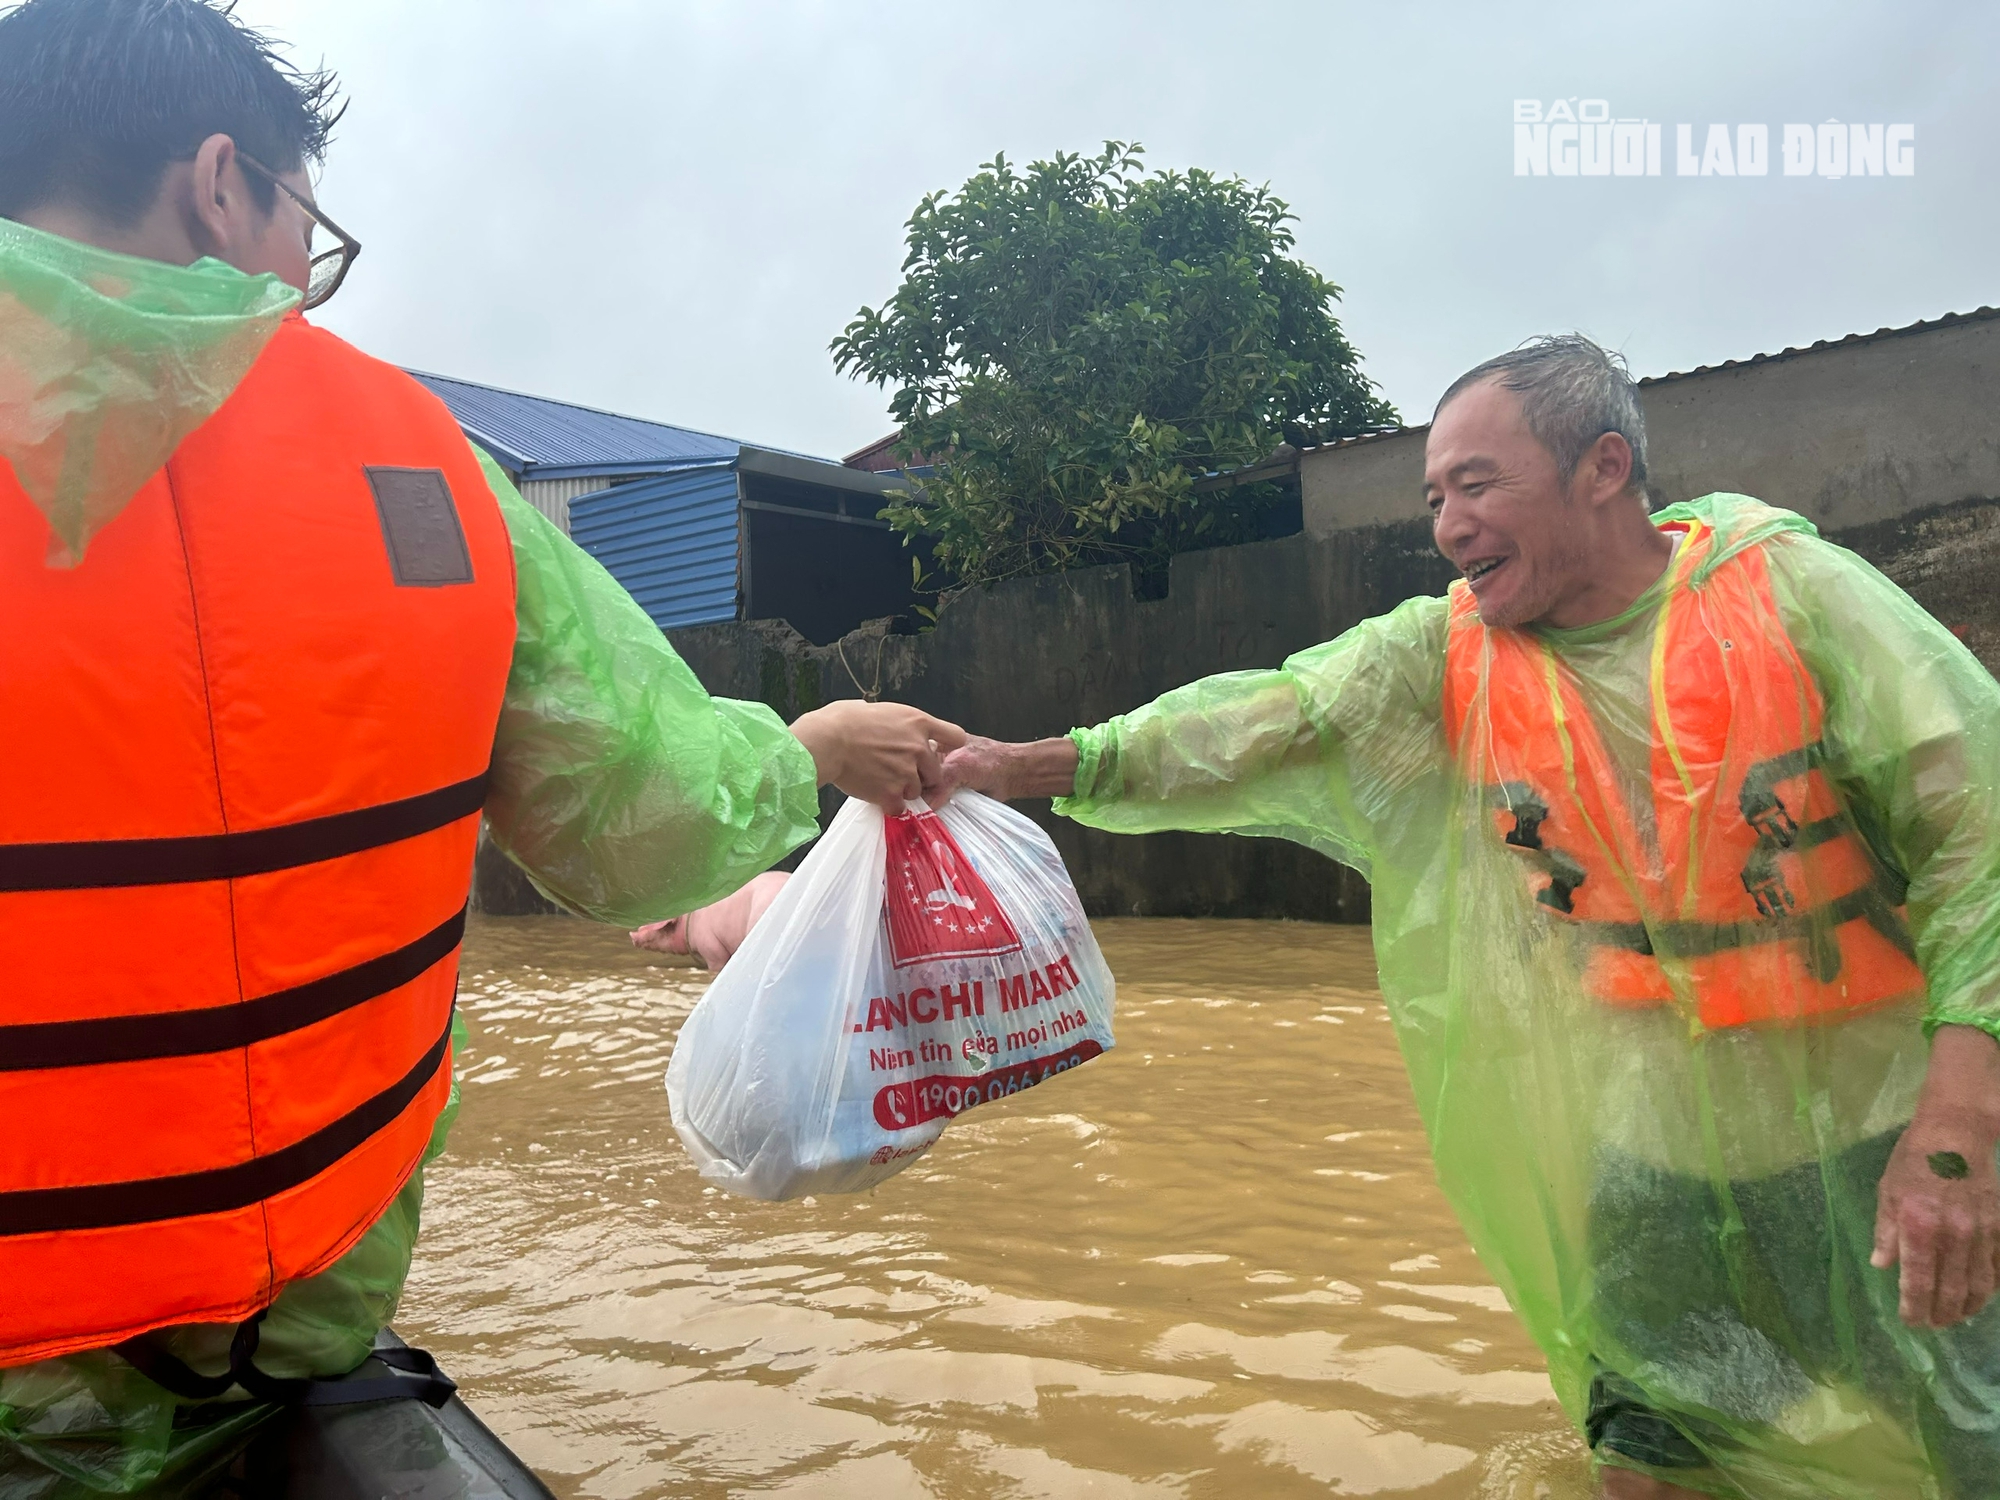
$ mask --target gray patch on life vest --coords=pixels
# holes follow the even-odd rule
[[[468,547],[446,477],[441,470],[370,466],[365,469],[373,494],[380,524],[397,586],[429,587],[474,582]]]

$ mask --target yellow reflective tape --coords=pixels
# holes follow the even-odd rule
[[[1674,733],[1666,691],[1666,646],[1671,634],[1676,606],[1685,607],[1688,596],[1687,577],[1692,571],[1697,539],[1704,527],[1697,519],[1691,525],[1669,569],[1666,593],[1655,625],[1650,668],[1650,691],[1655,730],[1678,776],[1690,815],[1686,818],[1688,846],[1684,863],[1685,876],[1681,901],[1683,918],[1693,917],[1700,872],[1698,820],[1694,815],[1694,783]]]
[[[1553,648],[1546,641],[1538,641],[1545,683],[1549,696],[1552,719],[1563,754],[1564,776],[1570,800],[1605,859],[1607,867],[1626,888],[1643,918],[1644,906],[1641,894],[1625,864],[1592,818],[1579,792],[1576,772],[1574,745],[1562,693],[1558,660]],[[1609,795],[1618,795],[1614,787]]]

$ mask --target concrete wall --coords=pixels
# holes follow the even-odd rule
[[[2000,315],[1984,313],[1640,382],[1648,430],[1650,495],[1659,506],[1722,490],[1746,493],[1803,514],[1829,533],[2000,493],[2000,425],[1994,407],[2000,364]],[[1316,536],[1421,517],[1423,449],[1426,427],[1306,453],[1300,469],[1306,531]]]
[[[1863,554],[1958,634],[1991,670],[2000,671],[2000,609],[1992,583],[2000,564],[2000,412],[2000,313],[1984,312],[1640,382],[1648,427],[1649,491],[1656,507],[1725,489],[1753,495],[1807,516],[1830,538]],[[1309,535],[1325,538],[1420,516],[1424,428],[1308,453],[1300,466],[1305,525]]]
[[[1644,383],[1654,497],[1668,502],[1719,490],[1737,490],[1794,510],[1829,531],[1861,527],[1977,497],[2000,497],[2000,422],[1994,406],[2000,363],[2000,318],[1981,318],[1866,339]]]
[[[1327,539],[1354,528],[1420,522],[1426,514],[1422,490],[1426,426],[1387,435],[1357,439],[1341,446],[1309,452],[1301,459],[1300,476],[1304,528],[1309,535]]]
[[[1174,558],[1166,599],[1136,601],[1124,566],[1017,582],[952,598],[933,632],[901,637],[870,627],[829,648],[812,647],[784,623],[754,622],[673,631],[670,638],[713,692],[766,701],[788,718],[829,699],[879,691],[1000,738],[1031,739],[1103,720],[1206,673],[1269,666],[1415,594],[1441,592],[1453,574],[1432,549],[1420,492],[1424,432],[1417,430],[1307,454],[1301,472],[1305,532],[1295,537]],[[1655,489],[1663,503],[1723,488],[1745,491],[1801,511],[1875,563],[2000,671],[2000,423],[1992,411],[2000,320],[1969,320],[1645,383]],[[1354,922],[1366,918],[1366,884],[1320,857],[1280,841],[1192,835],[1114,838],[1050,817],[1045,806],[1028,809],[1051,829],[1093,914],[1269,916]]]

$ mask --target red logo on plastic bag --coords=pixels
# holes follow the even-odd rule
[[[1023,947],[1017,932],[991,891],[935,813],[906,813],[887,819],[887,878],[885,904],[893,966],[898,968],[934,958],[986,956],[1017,952]]]

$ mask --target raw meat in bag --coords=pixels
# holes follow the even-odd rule
[[[958,1113],[1042,1082],[1111,1048],[1114,985],[1059,855],[1047,835],[1026,817],[982,795],[961,792],[937,813],[918,803],[894,818],[851,799],[693,1011],[680,1032],[666,1078],[673,1123],[704,1176],[737,1194],[767,1200],[871,1188],[922,1154]]]

